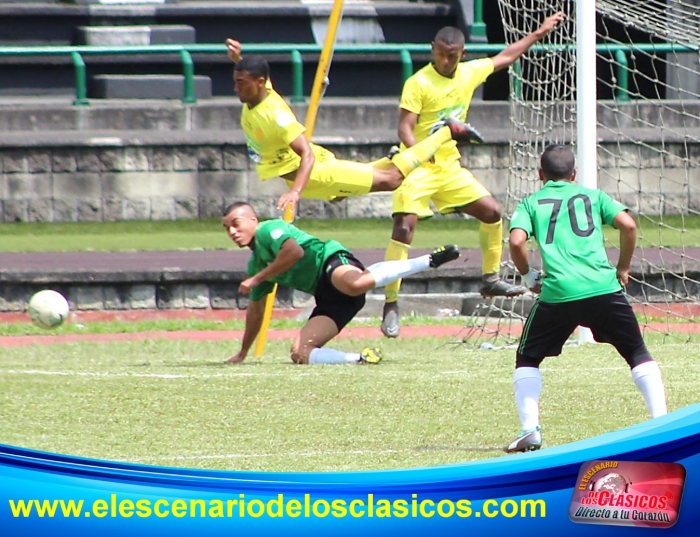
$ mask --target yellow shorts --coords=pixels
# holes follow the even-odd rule
[[[410,173],[394,193],[392,211],[394,213],[416,214],[420,218],[425,218],[433,216],[433,211],[430,206],[431,200],[441,215],[454,212],[455,208],[464,206],[492,194],[475,178],[471,172],[460,165],[458,160],[445,167],[428,163],[421,166]]]
[[[328,201],[341,197],[356,196],[367,194],[371,191],[373,182],[374,170],[371,164],[338,159],[328,151],[321,159],[317,158],[311,173],[309,182],[302,193],[302,198],[317,199]],[[286,181],[290,188],[293,186],[293,181]]]

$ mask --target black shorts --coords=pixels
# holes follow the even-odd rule
[[[621,291],[619,292],[563,303],[536,303],[526,321],[516,357],[516,367],[537,367],[544,357],[560,355],[564,344],[579,325],[590,328],[596,342],[612,344],[632,368],[652,359],[643,340],[638,322],[629,303]]]
[[[353,296],[346,295],[333,286],[331,276],[335,269],[344,265],[352,265],[364,271],[364,265],[348,251],[341,251],[329,257],[324,264],[314,295],[316,302],[316,306],[310,317],[325,316],[331,318],[335,323],[340,332],[365,305],[365,295]]]

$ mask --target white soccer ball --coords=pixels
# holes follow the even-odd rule
[[[28,312],[34,324],[44,329],[50,329],[55,328],[62,324],[67,318],[70,310],[69,305],[65,297],[56,291],[50,290],[43,290],[34,294],[31,298],[29,302]]]

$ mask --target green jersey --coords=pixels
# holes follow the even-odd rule
[[[542,281],[541,301],[551,303],[567,302],[620,291],[621,286],[617,279],[616,269],[610,264],[604,245],[602,224],[611,225],[616,215],[627,208],[600,190],[592,190],[567,181],[548,181],[540,191],[523,199],[516,208],[511,220],[510,229],[523,229],[529,237],[534,236],[538,244],[543,262],[545,274]]]
[[[323,241],[304,232],[280,219],[276,219],[259,223],[251,249],[252,255],[248,263],[247,271],[249,276],[254,276],[273,262],[277,256],[284,242],[292,237],[304,251],[304,256],[290,269],[253,288],[249,299],[256,301],[261,299],[272,291],[274,283],[293,288],[310,294],[314,294],[318,280],[326,260],[335,253],[349,251],[344,246],[335,240]]]

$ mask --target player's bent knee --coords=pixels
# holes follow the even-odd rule
[[[394,168],[384,172],[380,175],[375,175],[373,183],[372,191],[392,191],[397,189],[402,183],[404,178],[398,168]]]
[[[494,224],[500,221],[503,215],[503,208],[493,197],[489,196],[476,202],[475,201],[474,212],[464,211],[477,217],[481,221],[487,224]]]
[[[498,222],[502,219],[502,208],[498,205],[490,208],[484,212],[482,219],[483,222],[489,224],[494,224]]]
[[[400,242],[404,244],[410,244],[412,240],[414,232],[414,226],[407,224],[402,223],[402,224],[394,226],[392,233],[392,240]]]
[[[631,370],[640,365],[646,362],[654,361],[653,357],[650,354],[645,345],[629,356],[622,356],[628,364]]]
[[[495,224],[499,222],[502,218],[502,213],[498,212],[495,212],[490,216],[486,222],[486,223],[491,224]]]
[[[368,285],[362,278],[358,278],[347,286],[345,293],[349,296],[356,297],[365,294],[369,290]]]
[[[404,177],[401,173],[397,173],[397,174],[391,177],[388,182],[389,184],[390,190],[396,190],[402,183],[404,179]]]
[[[528,356],[520,354],[516,354],[516,369],[518,368],[525,367],[538,368],[544,358],[543,357],[535,358],[537,357]]]

